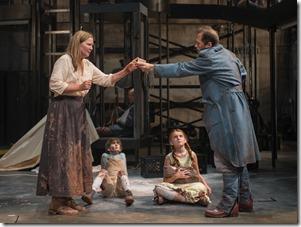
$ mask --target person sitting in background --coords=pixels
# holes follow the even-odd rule
[[[237,6],[240,7],[246,7],[250,6],[251,7],[255,7],[264,8],[265,4],[264,0],[240,0],[237,2]]]
[[[106,127],[100,127],[96,128],[97,131],[100,137],[108,137],[115,136],[122,137],[131,136],[133,135],[134,119],[134,103],[133,105],[134,99],[134,88],[133,88],[128,91],[128,99],[130,104],[129,108],[125,110],[123,114],[117,119],[116,123]]]
[[[96,178],[94,179],[92,187],[92,191],[90,194],[86,194],[82,196],[82,200],[89,204],[93,204],[93,197],[96,192],[101,193],[105,197],[124,197],[126,206],[130,206],[134,202],[133,195],[131,191],[128,177],[126,161],[126,155],[122,151],[122,144],[120,138],[111,138],[106,141],[105,148],[109,153],[102,154],[101,163],[101,169]]]

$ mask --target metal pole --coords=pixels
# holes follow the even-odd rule
[[[272,165],[274,169],[276,166],[275,160],[277,159],[277,107],[277,92],[276,94],[277,86],[276,65],[276,46],[275,29],[270,29],[269,34],[270,57],[270,79],[271,99],[271,126],[272,138],[271,143],[272,161]]]
[[[248,56],[249,76],[248,74],[249,80],[249,87],[250,97],[252,100],[253,96],[253,78],[252,71],[253,73],[252,66],[252,35],[251,26],[248,26]]]
[[[234,29],[235,31],[234,23],[231,24],[231,30],[232,28],[231,33],[231,42],[232,40],[231,44],[231,48],[232,52],[234,52],[235,46],[235,34]]]
[[[99,36],[99,66],[102,71],[104,71],[104,20],[102,15],[100,15],[99,20],[99,30],[98,28],[99,33],[98,38]],[[102,127],[105,123],[105,112],[104,93],[104,89],[102,86],[100,89],[100,120]]]
[[[37,83],[37,92],[36,94],[38,98],[37,101],[37,109],[38,119],[39,119],[43,116],[41,112],[41,98],[40,100],[41,94],[41,79],[40,79],[42,75],[41,60],[41,42],[42,38],[41,33],[41,12],[40,1],[37,1],[36,10],[37,10],[36,21],[36,50],[37,48],[36,55],[36,59],[37,59],[36,63],[36,67],[37,77],[36,75]]]
[[[70,11],[70,15],[71,22],[70,24],[71,26],[70,31],[71,29],[71,34],[73,34],[77,31],[79,30],[80,26],[80,0],[70,0],[69,3]]]
[[[145,77],[144,98],[144,104],[146,116],[145,119],[145,128],[146,126],[145,132],[148,136],[150,133],[150,117],[149,98],[149,78],[147,77]],[[148,41],[149,36],[148,31],[148,18],[147,16],[143,16],[143,24],[144,28],[143,41],[143,56],[140,57],[142,57],[148,61]],[[150,154],[150,149],[149,150],[149,156]],[[148,147],[150,148],[150,146]]]
[[[159,85],[160,89],[159,92],[160,102],[160,134],[160,154],[163,154],[163,129],[162,112],[163,108],[162,97],[162,79],[160,76],[159,81]],[[159,41],[158,39],[159,45],[159,61],[158,63],[160,64],[162,60],[162,52],[161,31],[161,12],[158,12],[158,33]]]
[[[134,125],[134,138],[138,140],[136,140],[135,153],[135,162],[138,163],[139,159],[139,149],[141,136],[143,133],[144,128],[142,124],[145,116],[141,114],[140,110],[141,111],[144,111],[144,107],[142,106],[143,102],[142,103],[143,94],[142,85],[142,81],[141,75],[138,71],[134,71],[132,74],[137,79],[133,80],[133,84],[135,88],[135,95],[134,114],[135,118]],[[133,12],[132,14],[132,18],[131,25],[132,23],[131,40],[131,48],[132,52],[130,58],[132,59],[137,56],[141,56],[141,14],[138,12]]]
[[[231,23],[227,23],[227,34],[229,35],[231,32]],[[230,39],[228,35],[227,40],[227,49],[230,49]],[[227,0],[227,6],[230,7],[231,7],[231,1],[229,0]]]
[[[254,99],[256,103],[257,101],[257,43],[256,30],[254,27],[253,42],[253,47],[254,67]],[[257,135],[258,129],[258,121],[257,114],[254,115],[255,119],[254,118],[255,126],[255,132]],[[256,112],[257,110],[257,105],[256,107]]]
[[[253,48],[254,46],[253,50],[254,56],[253,54],[254,58],[254,99],[257,100],[257,43],[256,30],[254,27],[253,42]]]
[[[170,81],[167,77],[166,81],[167,91],[166,89],[167,95],[167,127],[170,128],[170,89],[169,84],[170,86]],[[166,63],[169,63],[169,26],[168,13],[166,13],[166,44]]]
[[[31,37],[30,46],[30,77],[32,89],[31,93],[35,98],[30,101],[28,105],[31,105],[35,111],[34,115],[31,121],[34,122],[39,119],[39,106],[40,92],[39,88],[40,80],[39,81],[40,73],[39,74],[38,71],[40,66],[39,61],[39,55],[40,47],[38,46],[39,42],[38,37],[39,29],[39,25],[40,21],[38,20],[39,16],[39,2],[35,0],[33,0],[32,3],[31,22],[30,33]]]
[[[245,25],[243,25],[243,64],[246,68],[246,37],[245,32],[246,34],[245,29]],[[246,83],[245,79],[242,83],[244,93],[245,91],[246,93],[245,88],[246,86],[245,81]]]

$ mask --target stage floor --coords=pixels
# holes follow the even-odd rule
[[[298,206],[298,189],[297,185],[298,173],[298,155],[296,145],[290,145],[285,149],[279,151],[275,169],[272,168],[271,156],[270,152],[266,151],[261,152],[263,158],[259,163],[259,168],[250,172],[250,177],[254,200],[254,212],[250,213],[240,213],[239,217],[225,218],[208,218],[203,216],[206,208],[197,205],[175,204],[154,205],[152,200],[153,196],[153,189],[155,184],[161,182],[162,178],[143,178],[140,174],[140,169],[136,167],[129,167],[129,177],[135,200],[134,204],[130,207],[126,207],[123,200],[118,198],[110,199],[105,199],[99,196],[96,196],[92,205],[86,207],[86,210],[75,216],[48,215],[47,211],[50,198],[42,196],[35,196],[36,186],[37,174],[31,171],[0,172],[0,223],[16,223],[20,224],[29,223],[61,224],[124,223],[137,223],[142,224],[159,223],[163,224],[174,223],[234,224],[297,224],[299,219]],[[208,169],[208,173],[204,175],[213,190],[212,201],[212,205],[217,204],[222,194],[222,176],[213,168],[209,164]],[[84,204],[79,198],[75,198],[77,202]]]

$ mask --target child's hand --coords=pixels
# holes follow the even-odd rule
[[[207,188],[208,195],[211,195],[212,194],[212,190],[207,184],[206,188]]]
[[[164,168],[164,175],[167,177],[173,176],[176,172],[177,168],[173,166],[166,166],[162,167]]]
[[[176,173],[175,175],[178,177],[176,178],[185,179],[190,177],[189,174],[190,171],[188,170],[184,170],[186,169],[179,168]]]
[[[98,172],[98,176],[103,177],[108,174],[108,171],[104,169],[101,169],[99,173]]]

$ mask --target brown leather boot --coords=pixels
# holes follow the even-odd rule
[[[208,217],[216,218],[233,217],[237,217],[239,213],[238,203],[236,201],[235,203],[231,210],[229,214],[227,214],[224,210],[217,208],[210,210],[209,209],[205,211],[205,216]]]
[[[250,195],[249,201],[248,199],[247,203],[239,203],[239,212],[252,212],[253,210],[253,200],[251,196]]]
[[[93,197],[96,192],[93,190],[92,189],[91,193],[87,194],[85,194],[80,198],[89,205],[93,204]]]
[[[126,206],[131,206],[133,204],[134,200],[132,192],[129,190],[128,190],[124,193],[126,193],[125,200]]]
[[[77,210],[73,209],[70,207],[65,205],[66,201],[66,198],[64,197],[52,197],[51,203],[50,203],[48,211],[48,214],[53,215],[75,215],[79,213]]]
[[[86,210],[86,208],[76,203],[73,198],[69,197],[68,197],[66,201],[66,206],[71,207],[71,208],[76,210],[78,211],[82,211]]]

